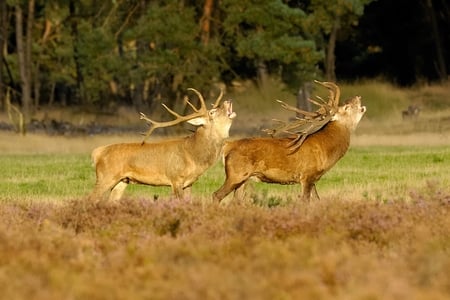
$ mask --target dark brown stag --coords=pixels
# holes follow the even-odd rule
[[[318,196],[315,184],[348,150],[350,142],[350,135],[354,131],[366,110],[361,104],[361,98],[357,95],[343,105],[339,106],[340,89],[334,82],[315,82],[329,89],[330,96],[327,102],[318,97],[318,101],[310,100],[320,107],[314,112],[304,111],[281,102],[283,108],[293,111],[302,116],[289,123],[284,123],[280,126],[267,132],[273,136],[284,134],[288,137],[254,138],[247,138],[228,142],[224,145],[223,156],[225,167],[226,179],[223,185],[212,195],[216,201],[220,201],[231,192],[235,190],[235,196],[241,194],[236,192],[243,190],[247,181],[252,178],[268,183],[289,184],[295,184],[300,183],[302,187],[302,200],[309,200],[313,189],[318,199]]]

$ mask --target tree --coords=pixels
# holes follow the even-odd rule
[[[123,44],[136,45],[124,51],[123,58],[130,70],[121,79],[131,83],[144,82],[148,93],[144,96],[148,106],[152,105],[154,101],[163,97],[168,98],[175,104],[179,93],[184,93],[187,87],[194,87],[201,89],[210,85],[211,78],[217,75],[220,67],[217,57],[220,52],[215,41],[210,39],[206,45],[201,40],[201,30],[193,7],[185,7],[178,1],[161,1],[165,4],[152,2],[148,4],[144,12],[129,29],[125,30],[123,36]],[[141,50],[138,45],[145,45]]]
[[[444,52],[444,47],[441,40],[442,38],[439,28],[438,21],[435,10],[432,0],[423,0],[427,17],[429,21],[433,38],[433,42],[435,46],[436,52],[436,63],[435,61],[437,73],[440,80],[443,81],[447,80],[447,70]],[[447,10],[448,12],[448,7]]]
[[[324,48],[326,53],[324,62],[325,72],[325,77],[330,81],[336,81],[336,76],[335,63],[336,59],[335,55],[336,43],[340,33],[346,35],[350,29],[358,24],[358,19],[364,14],[364,7],[374,0],[311,0],[311,2],[307,9],[309,13],[309,30],[316,36],[321,38],[317,43]]]
[[[17,3],[14,7],[15,13],[17,56],[18,56],[19,74],[20,74],[22,111],[26,122],[28,122],[31,113],[32,105],[31,91],[32,85],[32,60],[31,56],[32,46],[32,29],[34,17],[34,11],[35,5],[34,0],[28,0],[28,11],[26,25],[25,37],[24,38],[23,24],[24,24],[22,7],[20,3]]]
[[[278,74],[284,68],[299,70],[308,66],[314,66],[320,59],[320,54],[316,50],[315,42],[306,35],[304,29],[306,14],[298,8],[293,8],[278,0],[265,0],[261,1],[251,0],[226,0],[221,3],[225,16],[223,22],[223,27],[225,35],[226,46],[242,60],[240,63],[250,62],[250,68],[254,69],[258,79],[259,86],[263,89],[269,73]]]
[[[0,1],[0,109],[2,109],[4,104],[4,99],[5,95],[6,87],[7,86],[4,74],[5,62],[5,48],[7,43],[8,27],[7,28],[8,22],[8,8],[5,1]]]
[[[203,45],[207,45],[209,43],[211,32],[211,17],[213,9],[214,4],[214,0],[205,0],[203,8],[203,14],[200,20],[201,32],[201,40],[203,44]]]
[[[414,84],[419,81],[442,81],[444,66],[447,71],[450,67],[448,58],[450,49],[450,13],[448,1],[444,0],[433,0],[432,4],[435,12],[438,31],[434,33],[429,9],[427,9],[425,0],[398,0],[394,1],[378,0],[366,7],[364,15],[360,20],[356,33],[351,39],[341,41],[338,50],[340,57],[340,76],[350,80],[359,77],[377,77],[382,76],[386,79],[405,86]]]

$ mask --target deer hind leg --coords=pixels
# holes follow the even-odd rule
[[[89,200],[93,202],[100,202],[105,198],[105,194],[109,191],[111,187],[102,183],[98,181],[97,181],[93,190],[89,196]]]
[[[224,183],[218,190],[213,193],[213,201],[218,202],[222,201],[227,195],[233,191],[235,191],[235,197],[242,195],[243,187],[241,191],[236,191],[239,188],[248,180],[251,175],[251,171],[252,169],[251,165],[244,165],[240,164],[231,157],[233,156],[229,156],[225,158],[225,168],[226,178]]]
[[[234,190],[234,194],[233,199],[241,202],[245,199],[247,195],[246,194],[246,186],[247,186],[246,182],[243,182],[241,185]]]
[[[247,181],[248,177],[249,176],[242,176],[238,177],[234,176],[233,177],[229,176],[228,175],[224,183],[217,191],[213,193],[213,200],[217,202],[220,202],[224,198],[230,193],[235,190],[235,196],[240,197],[238,196],[242,196],[244,187],[242,185]],[[241,187],[243,188],[238,191],[236,190]]]
[[[116,202],[121,199],[122,196],[125,190],[128,185],[128,183],[124,181],[121,181],[116,184],[116,185],[112,187],[109,197],[109,201],[112,202]]]
[[[114,179],[116,178],[102,176],[101,174],[97,174],[97,179],[93,190],[89,196],[89,200],[93,202],[100,202],[104,200],[106,196],[110,194],[120,181],[120,179]],[[110,195],[108,198],[111,199]]]

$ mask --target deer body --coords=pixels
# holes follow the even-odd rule
[[[308,137],[297,151],[292,153],[288,146],[292,139],[285,138],[250,138],[228,142],[224,148],[224,159],[227,178],[225,184],[214,194],[215,200],[221,200],[232,191],[238,188],[251,177],[258,178],[261,182],[284,184],[302,184],[302,198],[309,199],[310,195],[315,183],[345,154],[349,146],[350,132],[335,122],[331,122],[318,132]]]
[[[292,150],[292,138],[249,138],[228,142],[224,147],[223,155],[226,175],[226,180],[220,189],[215,192],[213,196],[216,201],[220,201],[231,192],[243,189],[248,179],[252,177],[268,183],[289,184],[302,184],[302,200],[309,200],[313,190],[318,198],[315,183],[344,156],[349,147],[351,133],[355,128],[365,112],[366,108],[361,106],[360,97],[355,97],[352,102],[339,108],[332,120],[319,130],[308,136],[300,146]]]
[[[176,198],[182,198],[184,189],[188,188],[212,165],[217,161],[224,141],[228,136],[232,121],[236,115],[232,110],[231,101],[224,101],[221,107],[210,109],[206,116],[197,117],[188,121],[193,124],[199,126],[193,134],[187,137],[148,143],[127,143],[107,145],[96,148],[92,153],[92,160],[96,169],[96,184],[90,196],[94,201],[100,201],[108,192],[110,201],[119,200],[129,183],[159,186],[170,186]]]

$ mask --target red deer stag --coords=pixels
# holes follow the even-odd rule
[[[212,165],[218,160],[224,140],[229,136],[229,130],[236,114],[232,109],[232,101],[225,101],[220,105],[222,94],[221,92],[212,109],[207,110],[204,98],[196,89],[189,89],[197,95],[200,101],[200,109],[195,108],[186,96],[185,102],[195,112],[186,116],[182,116],[162,104],[176,119],[165,122],[158,122],[150,119],[141,112],[141,118],[147,121],[151,125],[145,137],[150,135],[154,129],[171,126],[185,121],[199,127],[192,135],[182,138],[149,143],[132,143],[113,144],[96,148],[92,153],[92,159],[96,169],[96,184],[89,198],[94,201],[99,201],[103,199],[105,194],[109,194],[109,200],[112,201],[120,199],[127,185],[131,183],[158,186],[171,186],[174,194],[177,198],[182,198],[184,189],[188,188]]]
[[[235,196],[240,195],[248,179],[252,177],[263,182],[283,184],[295,184],[300,183],[302,187],[302,200],[309,201],[313,189],[317,198],[319,198],[315,184],[346,152],[349,146],[351,133],[357,126],[366,110],[366,106],[361,106],[361,97],[357,96],[348,101],[345,105],[339,107],[340,88],[335,84],[330,82],[315,82],[327,88],[331,94],[327,103],[318,96],[319,101],[309,100],[320,107],[317,111],[313,112],[304,111],[279,101],[285,109],[295,112],[304,117],[298,117],[291,123],[284,123],[279,127],[267,132],[272,135],[287,133],[289,137],[248,138],[227,142],[224,146],[223,154],[226,176],[224,184],[214,193],[213,197],[216,201],[220,201],[232,191],[235,190]]]

